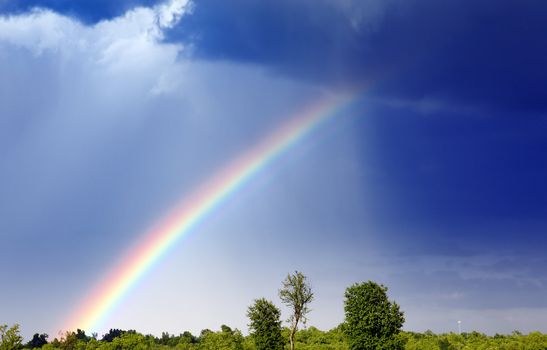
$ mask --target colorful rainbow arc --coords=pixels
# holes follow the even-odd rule
[[[148,270],[182,237],[194,228],[263,168],[323,122],[335,115],[352,101],[355,95],[349,95],[330,97],[308,108],[295,116],[253,148],[234,161],[207,182],[198,191],[183,200],[182,204],[150,231],[143,235],[143,239],[127,256],[121,263],[112,270],[108,276],[77,310],[65,329],[72,330],[78,328],[94,332],[100,327],[116,306]]]

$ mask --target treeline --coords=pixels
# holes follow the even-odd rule
[[[543,350],[547,349],[547,334],[543,334],[539,332],[534,332],[524,335],[515,330],[511,335],[503,335],[497,334],[493,336],[488,336],[479,332],[475,332],[458,334],[454,333],[442,334],[435,334],[429,330],[424,333],[402,332],[399,335],[405,344],[405,350],[431,350],[435,349],[444,350],[465,350],[469,349],[478,350]]]
[[[39,345],[40,334],[35,335],[32,340],[25,344],[20,344],[16,347],[0,347],[3,350],[19,350],[41,348],[45,350],[138,350],[142,349],[165,350],[257,350],[251,336],[243,336],[239,330],[223,325],[219,331],[204,330],[198,335],[193,335],[189,332],[173,335],[164,332],[161,337],[150,335],[144,335],[132,330],[126,331],[114,329],[99,338],[95,335],[88,336],[82,331],[70,332],[61,338]],[[454,333],[442,334],[435,334],[429,330],[424,333],[406,332],[402,331],[397,336],[404,345],[404,350],[465,350],[469,349],[484,350],[538,350],[547,349],[547,334],[533,332],[526,335],[516,332],[510,335],[501,335],[489,336],[476,332],[458,334]],[[303,350],[350,350],[349,346],[343,330],[343,324],[328,331],[322,331],[314,327],[310,327],[296,332],[295,348]],[[282,334],[286,343],[285,348],[289,349],[288,338],[290,332],[289,328],[284,328]]]
[[[247,310],[249,336],[244,336],[240,330],[223,325],[218,331],[204,330],[198,335],[194,335],[187,331],[178,335],[163,333],[161,337],[141,334],[134,330],[112,329],[100,338],[95,334],[88,335],[82,330],[70,331],[48,343],[48,334],[34,334],[31,340],[24,344],[19,332],[19,326],[0,325],[0,350],[42,349],[47,350],[143,350],[147,349],[210,350],[407,350],[427,350],[431,349],[450,350],[484,349],[519,350],[547,350],[547,336],[540,333],[501,335],[490,337],[477,332],[460,334],[455,333],[436,335],[429,331],[424,333],[401,332],[405,317],[398,305],[387,298],[387,287],[371,281],[355,284],[346,288],[344,303],[345,320],[340,326],[328,331],[322,331],[315,328],[299,329],[306,321],[310,310],[309,305],[315,297],[305,275],[297,271],[293,274],[288,274],[279,291],[280,301],[287,306],[290,311],[287,328],[282,326],[280,309],[272,302],[263,298],[255,299]]]

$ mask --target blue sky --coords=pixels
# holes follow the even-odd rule
[[[265,296],[280,304],[276,294],[286,273],[297,269],[309,276],[316,294],[309,323],[327,330],[343,321],[343,291],[352,283],[370,279],[388,285],[390,296],[401,305],[406,317],[405,330],[456,331],[460,319],[464,330],[507,333],[513,330],[547,332],[547,282],[545,250],[547,243],[547,123],[545,46],[547,5],[540,1],[489,1],[311,0],[264,2],[247,0],[141,1],[0,1],[0,268],[5,281],[0,290],[0,323],[21,323],[25,337],[41,331],[55,336],[59,326],[142,233],[202,181],[298,111],[332,93],[353,89],[361,96],[344,115],[332,120],[265,170],[157,265],[117,308],[105,327],[134,328],[145,333],[194,331],[226,324],[246,331],[245,310],[253,299]]]

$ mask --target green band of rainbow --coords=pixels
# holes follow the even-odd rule
[[[77,328],[89,331],[98,330],[116,306],[141,278],[177,241],[200,223],[224,201],[231,197],[237,190],[262,169],[319,125],[326,120],[336,115],[354,99],[354,94],[327,98],[296,115],[254,147],[226,167],[214,176],[192,195],[184,199],[183,203],[153,229],[143,235],[143,241],[130,251],[126,258],[110,272],[106,279],[102,281],[75,313],[64,329],[73,330]]]

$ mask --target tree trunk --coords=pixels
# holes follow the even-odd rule
[[[291,328],[290,337],[289,336],[290,344],[290,350],[294,350],[294,340],[297,326],[296,321]]]

